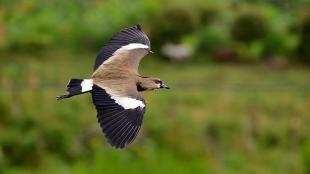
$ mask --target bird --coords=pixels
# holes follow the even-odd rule
[[[156,77],[146,77],[139,74],[138,70],[141,59],[150,53],[153,53],[149,39],[142,29],[140,24],[123,29],[115,34],[103,47],[97,55],[93,69],[93,73],[89,79],[79,79],[75,78],[68,81],[66,92],[64,95],[57,96],[57,100],[63,100],[80,94],[91,93],[93,103],[97,111],[97,120],[109,144],[115,148],[123,148],[132,143],[140,130],[146,106],[145,100],[141,97],[140,92],[145,91],[151,91],[157,89],[170,89],[167,85],[163,83],[161,79]]]

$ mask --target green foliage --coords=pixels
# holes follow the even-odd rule
[[[97,1],[40,1],[36,0],[32,1],[2,1],[0,9],[0,50],[16,51],[21,50],[35,52],[56,47],[77,50],[81,48],[85,50],[98,50],[114,33],[122,28],[140,23],[151,38],[154,49],[159,51],[165,42],[183,43],[188,38],[195,43],[190,43],[198,55],[220,55],[223,49],[230,50],[231,54],[239,54],[234,57],[242,61],[248,62],[259,61],[267,57],[282,57],[288,59],[295,59],[301,62],[308,62],[308,39],[308,19],[307,14],[309,2],[303,1],[289,2],[271,1],[234,1],[224,0],[217,2],[208,0],[180,1],[159,1],[151,0],[121,1],[117,0]],[[299,28],[301,32],[297,29],[299,22],[303,21]],[[249,51],[243,53],[249,44]],[[236,44],[233,42],[241,42]]]
[[[222,25],[218,23],[214,23],[214,24],[207,25],[206,27],[197,34],[199,39],[199,48],[201,52],[213,52],[215,49],[223,47],[227,47],[230,46],[229,34],[225,25]]]
[[[280,33],[270,33],[264,40],[263,42],[264,46],[264,55],[268,57],[269,56],[292,56],[294,52],[297,45],[297,40],[298,40],[295,35],[292,35]]]
[[[232,35],[235,40],[243,42],[248,43],[264,38],[267,32],[267,28],[266,23],[262,16],[255,13],[246,13],[248,14],[243,14],[238,17],[233,24],[231,29]]]
[[[302,148],[300,154],[301,152],[301,154],[305,168],[306,173],[309,173],[310,171],[310,149],[309,142],[307,142]]]
[[[11,49],[35,49],[47,47],[69,45],[76,46],[80,46],[99,49],[103,44],[103,41],[108,39],[114,32],[122,27],[139,23],[143,23],[156,9],[156,2],[146,3],[149,1],[125,1],[111,0],[106,2],[87,2],[81,1],[69,2],[53,1],[49,2],[45,1],[26,1],[22,3],[12,2],[14,3],[4,3],[11,8],[4,11],[6,25],[6,29],[8,36],[6,46]],[[118,10],[114,9],[118,6]]]
[[[166,9],[157,17],[152,25],[153,30],[152,32],[152,36],[151,38],[157,48],[161,48],[159,46],[167,42],[171,42],[176,43],[180,42],[181,37],[185,35],[190,34],[194,31],[196,23],[195,22],[195,17],[191,10],[186,8],[177,7],[177,8]]]
[[[258,42],[253,42],[248,44],[242,43],[235,43],[234,48],[235,52],[236,51],[238,58],[239,61],[244,62],[257,62],[261,59],[264,47],[262,46],[264,46],[262,42],[256,41]]]
[[[209,24],[216,21],[216,19],[217,19],[220,12],[219,13],[219,9],[215,8],[216,7],[212,8],[208,7],[210,8],[202,8],[198,11],[200,11],[200,17],[199,17],[200,19],[202,24],[204,25]]]
[[[146,172],[151,174],[162,173],[178,173],[182,174],[193,173],[207,173],[208,170],[202,162],[197,160],[189,160],[181,159],[176,156],[170,152],[166,150],[155,147],[150,148],[148,147],[142,147],[142,149],[130,150],[124,150],[121,154],[118,150],[104,149],[97,152],[94,159],[95,163],[86,164],[82,161],[78,163],[74,167],[75,173],[114,173],[127,173],[131,174],[140,173],[142,174]]]
[[[297,54],[300,60],[305,63],[310,64],[310,15],[309,15],[307,16],[306,16],[302,23],[300,28],[301,32],[300,39],[301,40],[299,46],[298,44],[298,49]]]

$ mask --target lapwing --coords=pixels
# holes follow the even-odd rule
[[[164,88],[169,89],[159,78],[151,77],[146,77],[139,75],[138,71],[139,63],[143,57],[152,52],[150,46],[150,41],[146,34],[143,31],[140,25],[137,25],[132,27],[126,28],[115,34],[101,50],[97,56],[95,62],[92,75],[90,79],[71,79],[67,86],[66,94],[57,97],[58,100],[69,98],[76,95],[87,93],[91,93],[93,103],[97,111],[97,118],[102,130],[110,144],[116,148],[123,148],[128,145],[131,144],[136,137],[140,129],[145,111],[146,104],[144,100],[138,92]]]

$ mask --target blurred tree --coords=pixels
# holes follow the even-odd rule
[[[166,42],[170,42],[175,43],[179,42],[182,36],[186,34],[188,34],[194,31],[197,23],[195,17],[189,9],[182,8],[178,8],[166,9],[156,18],[153,24],[152,23],[153,27],[152,35],[151,39],[155,46],[155,47],[161,45]]]
[[[235,20],[235,21],[232,26],[231,32],[232,36],[235,40],[247,43],[263,38],[266,35],[267,31],[267,27],[264,19],[261,15],[254,13],[246,13],[241,15]]]
[[[202,26],[207,24],[211,24],[209,23],[215,22],[215,21],[219,15],[219,9],[213,8],[201,8],[200,10],[199,8],[200,14],[200,19]]]
[[[310,64],[310,15],[304,19],[304,20],[301,25],[300,40],[301,40],[299,45],[298,48],[297,53],[298,57],[301,61],[305,63]]]

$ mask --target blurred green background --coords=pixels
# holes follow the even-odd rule
[[[293,174],[310,173],[310,2],[306,0],[192,0],[188,1],[176,0],[169,1],[159,0],[92,0],[88,1],[78,0],[0,0],[0,173],[11,174],[55,173],[60,174],[113,173],[135,173],[216,174],[248,173],[259,174]],[[88,94],[57,102],[55,96],[63,93],[68,80],[73,77],[84,78],[90,77],[96,54],[114,33],[125,27],[133,26],[139,23],[150,37],[155,54],[147,56],[141,63],[140,74],[159,77],[170,86],[172,90],[162,90],[142,93],[148,105],[141,131],[134,143],[127,148],[120,150],[113,149],[107,143],[97,122],[95,109]]]

